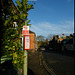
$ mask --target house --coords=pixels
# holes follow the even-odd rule
[[[62,42],[66,37],[67,36],[63,34],[61,35],[54,35],[53,38],[49,43],[49,49],[50,47],[57,51],[61,51],[62,49]]]
[[[63,39],[64,38],[60,38],[56,41],[59,43],[61,43]]]
[[[62,38],[65,39],[66,37],[66,35],[64,34],[60,35],[58,35],[58,38]]]
[[[34,51],[38,49],[38,48],[36,35],[35,33],[29,30],[30,40],[30,51],[32,52],[36,52]]]
[[[74,51],[74,46],[75,48],[74,43],[74,37],[73,39],[74,35],[75,34],[70,34],[70,36],[67,36],[66,39],[63,40],[62,51],[66,51],[64,50],[70,51]]]
[[[14,4],[12,0],[11,1],[11,3],[14,8],[14,12],[17,14],[19,14],[19,12]]]
[[[73,39],[68,39],[70,40],[64,41],[62,42],[64,43],[62,47],[62,51],[66,51],[64,50],[69,51],[74,51]]]
[[[64,38],[65,40],[66,36],[67,35],[61,34],[63,35],[58,35],[54,36],[56,35],[53,36],[53,40],[57,42],[57,43],[61,43]]]

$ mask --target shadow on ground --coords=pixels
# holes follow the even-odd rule
[[[16,71],[13,67],[12,60],[7,60],[9,61],[6,61],[2,64],[0,65],[1,69],[1,75],[17,75],[17,69]]]
[[[28,68],[28,75],[34,75],[34,74],[32,70]]]
[[[56,53],[62,55],[73,57],[74,57],[75,51],[60,51],[62,50],[58,51],[52,50],[49,49],[44,52],[52,53]]]
[[[1,74],[0,75],[1,75],[23,75],[19,73],[19,74],[17,73],[19,72],[15,69],[14,68],[12,62],[12,60],[7,60],[9,61],[6,61],[0,65],[1,70]],[[32,70],[28,68],[28,75],[34,75],[33,71]]]

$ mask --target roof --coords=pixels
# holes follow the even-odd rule
[[[12,0],[11,1],[12,5],[16,11],[15,12],[15,13],[19,13],[19,12],[14,4]]]
[[[34,33],[35,34],[33,31],[29,30],[29,33]]]

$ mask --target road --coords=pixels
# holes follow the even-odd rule
[[[74,75],[74,56],[69,55],[67,54],[57,53],[55,52],[51,51],[49,52],[45,52],[41,53],[43,54],[43,57],[46,62],[49,69],[56,75]]]

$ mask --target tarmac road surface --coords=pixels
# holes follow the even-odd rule
[[[49,69],[51,69],[52,72],[56,74],[54,75],[74,75],[74,56],[70,56],[66,54],[59,53],[51,52],[43,52],[42,55],[43,53],[43,57],[46,62]]]

